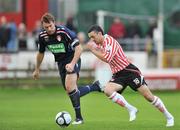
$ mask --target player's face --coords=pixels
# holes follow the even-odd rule
[[[43,22],[42,24],[43,28],[47,31],[47,33],[51,35],[54,34],[56,29],[55,24],[53,21],[50,21],[50,23],[47,23]]]
[[[103,37],[101,33],[99,32],[91,31],[93,32],[88,33],[89,38],[95,42],[97,44],[102,44],[103,42],[102,37]]]

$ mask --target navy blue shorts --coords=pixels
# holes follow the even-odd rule
[[[140,86],[146,84],[147,86],[147,84],[144,79],[144,78],[141,74],[140,70],[135,66],[133,64],[129,64],[127,67],[120,71],[114,74],[113,75],[111,80],[109,81],[111,82],[119,84],[123,86],[123,89],[117,92],[121,93],[125,90],[124,89],[128,86],[135,91],[137,91],[137,90]]]
[[[65,67],[66,65],[67,64],[71,62],[60,62],[56,63],[58,64],[59,75],[60,75],[63,86],[65,89],[65,79],[67,74],[70,74],[77,73],[77,74],[79,78],[79,74],[81,67],[81,60],[80,58],[76,64],[75,63],[74,70],[71,72],[67,72]]]

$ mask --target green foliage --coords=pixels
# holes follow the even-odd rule
[[[21,88],[12,88],[0,88],[0,130],[57,130],[62,129],[54,122],[55,115],[60,111],[64,110],[69,111],[74,120],[74,112],[71,105],[70,101],[66,93],[63,89],[58,87],[34,88],[23,89]],[[130,123],[128,120],[128,115],[127,111],[123,108],[113,103],[102,93],[93,93],[81,98],[81,106],[85,122],[86,123],[80,126],[75,126],[71,125],[65,129],[70,130],[163,130],[167,129],[165,126],[166,121],[162,114],[143,99],[143,97],[138,94],[133,92],[131,91],[125,91],[124,95],[127,100],[138,108],[139,112],[136,121]],[[179,110],[180,106],[178,101],[177,103],[177,99],[180,99],[180,95],[179,92],[155,92],[164,102],[169,110],[175,117],[175,126],[170,130],[179,130],[180,126],[180,115]]]

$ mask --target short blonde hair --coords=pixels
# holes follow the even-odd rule
[[[55,19],[53,15],[49,13],[45,13],[41,18],[41,25],[44,21],[44,23],[49,23],[52,22],[50,21],[55,22]]]

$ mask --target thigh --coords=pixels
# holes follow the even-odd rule
[[[79,78],[79,74],[81,67],[81,60],[80,58],[76,64],[75,63],[74,70],[71,72],[66,72],[67,74],[71,74],[76,73],[78,76]]]
[[[117,89],[116,91],[121,94],[126,88],[127,86],[126,82],[127,76],[123,74],[119,74],[121,75],[113,75],[112,80],[111,78],[110,83],[114,83],[119,86],[121,87],[118,87],[118,91]]]
[[[65,84],[66,72],[65,65],[60,63],[58,63],[58,67],[59,73],[63,87],[65,88],[63,89],[66,89]]]
[[[62,84],[65,89],[67,88],[66,85],[70,85],[68,84],[70,83],[67,84],[66,81],[67,80],[66,77],[68,75],[74,74],[78,77],[76,78],[79,78],[79,74],[81,66],[81,60],[80,58],[76,64],[75,64],[73,72],[70,72],[70,73],[66,71],[65,66],[67,63],[66,62],[64,63],[59,62],[58,65],[59,74],[61,78]],[[68,81],[69,83],[69,78],[70,77],[72,76],[69,76],[68,77]]]
[[[66,71],[65,83],[66,89],[69,93],[70,92],[75,89],[77,89],[77,81],[79,77],[79,74],[81,66],[81,60],[80,58],[76,64],[75,64],[73,72],[70,72],[70,73]]]

